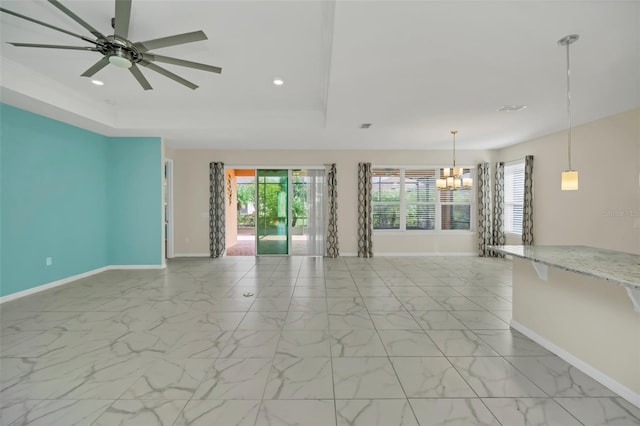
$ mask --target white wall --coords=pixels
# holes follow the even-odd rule
[[[548,269],[548,281],[540,281],[529,260],[514,258],[513,267],[513,313],[514,327],[528,335],[595,378],[635,404],[640,403],[640,314],[633,310],[633,305],[623,286],[553,267]],[[546,340],[531,334],[528,330],[532,331]]]
[[[160,189],[162,194],[161,213],[162,218],[161,223],[161,244],[162,248],[161,257],[163,265],[165,264],[166,255],[165,238],[166,240],[165,226],[164,207],[166,200],[164,188],[165,170],[166,148],[166,144],[163,139],[161,142],[161,180],[162,184]]]
[[[640,109],[591,122],[573,129],[573,166],[580,172],[580,190],[571,192],[560,191],[560,174],[566,167],[566,132],[557,133],[499,150],[459,151],[457,155],[460,165],[473,166],[480,162],[511,161],[529,154],[534,155],[534,228],[535,244],[587,245],[640,254]],[[221,160],[227,167],[250,166],[282,167],[289,166],[319,166],[334,162],[338,165],[338,225],[341,254],[357,253],[357,162],[367,161],[380,166],[420,166],[445,165],[450,162],[451,152],[447,150],[438,151],[324,150],[308,151],[172,150],[167,147],[165,156],[174,159],[174,202],[176,254],[208,254],[208,163]],[[375,233],[374,238],[374,254],[410,254],[475,253],[477,245],[475,233],[459,234],[423,234]],[[507,242],[520,245],[518,239]]]
[[[335,162],[337,166],[338,194],[338,229],[341,254],[355,254],[357,250],[357,162],[370,162],[374,165],[421,166],[450,164],[452,151],[374,151],[360,150],[330,151],[326,150],[308,151],[255,151],[175,150],[173,154],[174,164],[174,205],[176,248],[177,254],[208,254],[209,175],[208,164],[213,161],[223,161],[226,167],[257,166],[319,166]],[[374,235],[374,253],[475,253],[477,245],[475,232],[461,235],[425,234],[418,236],[408,236],[387,233]],[[493,160],[491,150],[457,151],[457,157],[459,165],[474,166],[480,162]]]
[[[500,150],[497,154],[498,161],[509,161],[521,158],[528,154],[534,155],[534,243],[538,245],[586,245],[640,254],[640,109],[615,115],[574,128],[572,138],[572,166],[579,171],[579,191],[560,191],[560,173],[567,168],[567,131],[550,135]]]
[[[164,153],[164,158],[167,159],[173,159],[175,155],[175,151],[172,147],[165,143],[163,143]]]

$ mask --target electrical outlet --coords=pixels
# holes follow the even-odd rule
[[[51,266],[53,263],[52,257],[47,257],[46,260],[46,266]]]

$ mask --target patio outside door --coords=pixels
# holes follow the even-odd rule
[[[324,236],[325,220],[324,209],[326,200],[325,193],[325,169],[292,169],[291,174],[291,225],[290,229],[291,239],[291,254],[307,256],[324,256]]]
[[[256,232],[256,254],[261,255],[289,255],[289,197],[288,192],[289,170],[277,170],[257,169],[257,209]]]

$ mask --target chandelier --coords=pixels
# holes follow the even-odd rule
[[[460,189],[467,190],[472,187],[472,178],[464,176],[463,168],[456,167],[455,150],[455,138],[458,130],[452,130],[451,133],[453,136],[453,164],[451,168],[443,168],[440,177],[436,182],[436,187],[440,190],[445,190],[452,191]]]

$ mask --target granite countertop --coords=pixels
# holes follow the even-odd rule
[[[501,246],[491,246],[490,248],[500,253],[534,261],[550,266],[601,279],[633,289],[640,290],[640,255],[584,246],[540,246],[505,245]]]

